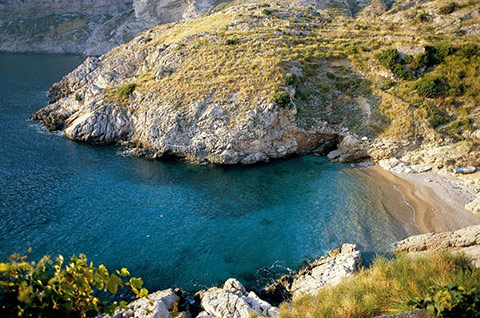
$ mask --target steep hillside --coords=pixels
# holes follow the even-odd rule
[[[330,8],[318,10],[313,6],[299,7],[288,1],[274,4],[254,3],[240,5],[226,2],[221,10],[198,19],[159,26],[139,36],[128,44],[118,47],[99,59],[90,59],[52,88],[52,104],[34,115],[51,129],[63,129],[68,138],[97,143],[119,143],[136,148],[140,154],[156,157],[175,155],[197,162],[231,163],[264,161],[296,153],[325,152],[348,132],[359,137],[366,136],[362,142],[353,138],[340,158],[344,161],[370,156],[376,160],[393,156],[435,169],[449,169],[456,164],[476,164],[478,160],[478,144],[479,38],[470,31],[479,29],[478,1],[459,1],[453,5],[441,0],[397,3],[387,12],[376,15],[379,3],[372,3],[353,16]],[[442,156],[430,155],[424,149],[439,149],[446,146],[453,147]]]

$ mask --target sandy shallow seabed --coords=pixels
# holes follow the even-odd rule
[[[432,172],[409,174],[400,174],[387,171],[378,166],[359,169],[355,172],[368,181],[376,184],[386,199],[384,203],[388,209],[389,213],[404,226],[409,235],[424,233],[450,231],[474,225],[480,224],[480,216],[469,211],[464,208],[465,204],[475,198],[477,191],[473,186],[466,185],[460,180],[450,177],[442,176]],[[409,208],[405,210],[406,204]],[[406,214],[405,211],[412,211]]]

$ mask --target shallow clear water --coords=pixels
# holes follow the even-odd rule
[[[252,288],[264,284],[271,278],[296,268],[304,261],[320,256],[346,242],[358,243],[367,258],[376,253],[389,253],[392,243],[406,235],[401,225],[391,218],[383,206],[381,192],[372,184],[367,184],[350,166],[330,163],[323,158],[308,156],[272,162],[268,164],[248,167],[197,166],[182,162],[151,161],[123,155],[119,147],[99,147],[70,141],[58,134],[47,133],[39,124],[27,119],[32,113],[47,103],[47,89],[82,61],[82,57],[64,55],[0,54],[0,260],[15,252],[25,252],[29,247],[33,248],[32,259],[45,255],[84,253],[97,264],[103,263],[110,268],[127,267],[133,275],[142,276],[151,290],[175,286],[194,291],[235,276]]]

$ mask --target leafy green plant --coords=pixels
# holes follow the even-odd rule
[[[294,85],[297,81],[298,80],[298,76],[295,74],[289,73],[285,75],[284,80],[285,85],[288,86]]]
[[[418,308],[425,308],[429,314],[434,315],[439,318],[473,318],[480,317],[480,299],[474,289],[468,292],[464,287],[451,284],[444,286],[430,286],[428,295],[424,298],[415,298],[407,303],[409,305]]]
[[[427,78],[422,78],[416,82],[415,87],[416,90],[419,95],[428,98],[434,98],[438,95],[438,90],[435,81],[431,79]]]
[[[126,286],[138,297],[148,297],[148,292],[143,286],[143,281],[139,278],[131,277],[128,281],[124,281],[130,274],[126,267],[111,274],[103,264],[95,268],[92,262],[88,263],[86,256],[82,254],[78,257],[74,255],[66,262],[60,254],[54,262],[47,255],[37,262],[27,262],[26,257],[15,254],[10,257],[9,262],[0,264],[0,307],[3,313],[2,317],[95,317],[100,313],[113,314],[116,308],[127,308],[127,304],[124,300],[119,303],[104,301],[99,298],[98,292],[116,294],[120,287]]]
[[[291,100],[290,97],[290,95],[284,90],[277,90],[272,96],[272,100],[276,103],[282,106],[285,106],[289,104]]]
[[[397,59],[400,57],[399,53],[396,49],[392,48],[391,48],[380,51],[376,55],[376,57],[380,64],[385,67],[391,70],[393,70],[393,69],[397,63]]]
[[[461,50],[461,55],[466,58],[470,58],[476,56],[474,55],[479,55],[480,51],[480,50],[477,45],[476,45],[472,43],[468,43],[464,45]]]
[[[117,97],[123,99],[129,97],[134,91],[136,87],[136,84],[134,83],[129,83],[131,84],[126,84],[119,87],[118,87],[116,91]]]
[[[411,75],[409,71],[402,65],[398,63],[399,64],[396,64],[393,70],[393,72],[395,76],[396,77],[403,80],[409,80],[411,79]]]

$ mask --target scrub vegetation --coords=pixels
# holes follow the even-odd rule
[[[281,308],[281,318],[316,317],[335,317],[339,318],[372,317],[409,311],[416,308],[425,308],[428,312],[436,317],[480,317],[480,300],[478,292],[480,288],[480,269],[474,267],[468,257],[437,252],[432,254],[415,257],[407,255],[400,255],[392,260],[388,260],[383,257],[378,257],[370,267],[332,287],[323,288],[316,296],[304,296],[296,300],[291,304],[284,303]]]

